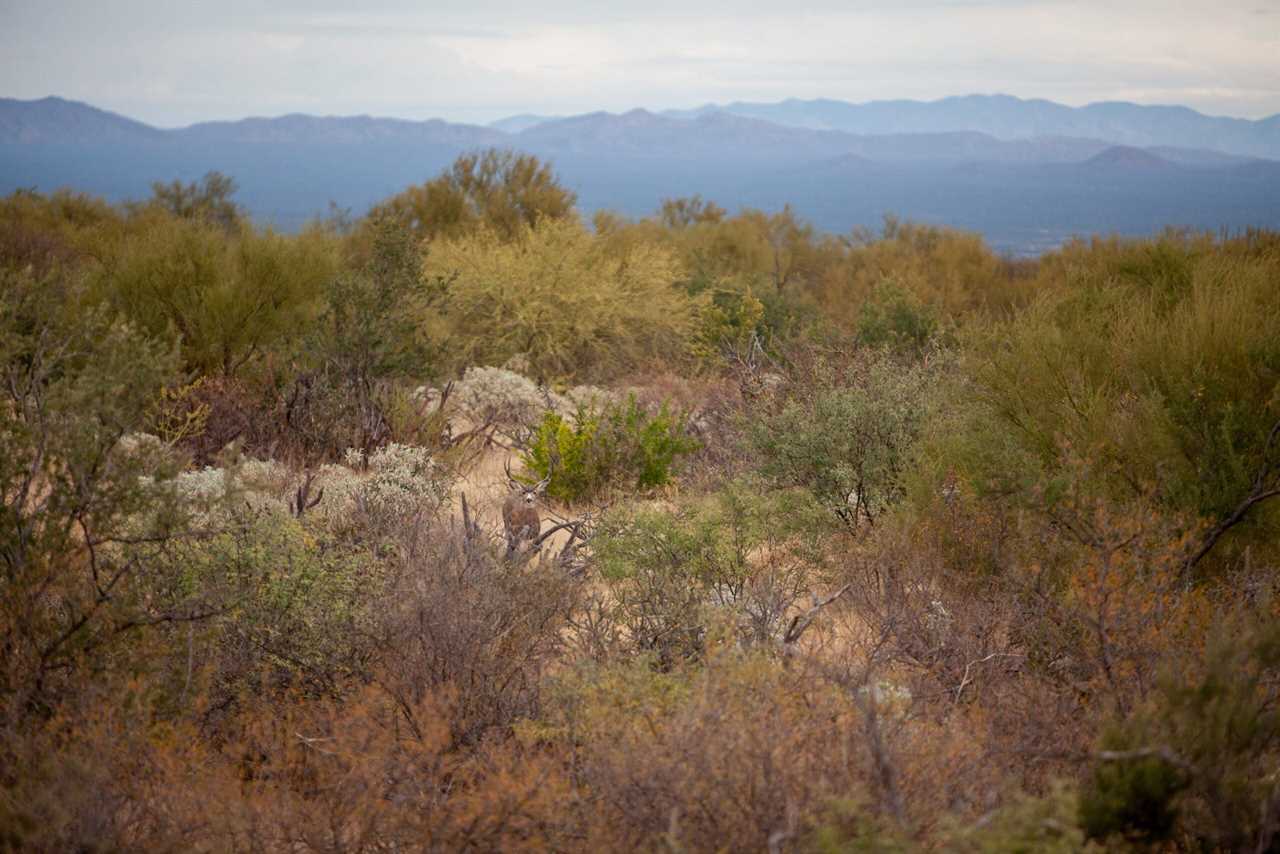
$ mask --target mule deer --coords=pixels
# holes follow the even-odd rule
[[[508,549],[508,553],[514,553],[525,540],[535,540],[540,532],[541,520],[536,504],[537,500],[545,491],[550,481],[550,475],[532,486],[518,482],[511,474],[508,461],[505,465],[508,480],[513,490],[505,499],[502,506],[502,514]]]

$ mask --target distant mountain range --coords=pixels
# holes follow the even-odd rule
[[[727,206],[778,207],[789,202],[821,227],[837,232],[877,222],[884,212],[981,231],[998,247],[1018,254],[1039,251],[1079,232],[1147,233],[1168,224],[1206,228],[1280,225],[1280,163],[1265,158],[1280,158],[1280,115],[1257,121],[1208,117],[1185,108],[1113,103],[1077,108],[1004,96],[968,96],[932,102],[888,101],[865,104],[792,100],[771,104],[736,103],[687,111],[595,113],[569,117],[513,116],[488,126],[368,117],[287,116],[201,123],[174,130],[159,129],[91,106],[57,98],[26,101],[0,98],[0,188],[69,186],[117,199],[147,195],[151,180],[192,179],[214,168],[238,178],[242,200],[257,217],[291,229],[325,210],[330,199],[359,213],[374,201],[432,176],[463,151],[490,146],[511,147],[546,157],[578,195],[584,212],[606,207],[636,216],[654,211],[663,197],[700,193]]]
[[[1052,136],[1082,137],[1139,147],[1163,145],[1210,149],[1243,156],[1280,158],[1280,114],[1258,120],[1206,116],[1187,107],[1141,105],[1125,102],[1099,102],[1076,108],[1041,99],[1022,99],[1006,95],[967,95],[932,101],[892,100],[855,104],[834,100],[787,100],[775,103],[736,102],[724,105],[709,105],[690,111],[668,111],[668,115],[688,117],[708,112],[725,112],[791,126],[864,134],[923,133],[974,131],[1006,139]]]

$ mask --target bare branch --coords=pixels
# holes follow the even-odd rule
[[[1280,419],[1271,428],[1263,450],[1262,458],[1249,495],[1244,498],[1231,514],[1214,526],[1204,537],[1199,548],[1188,558],[1183,568],[1184,575],[1189,573],[1214,547],[1219,540],[1232,528],[1243,521],[1252,508],[1272,498],[1280,496],[1280,478],[1275,478],[1277,467],[1270,459],[1280,434]]]

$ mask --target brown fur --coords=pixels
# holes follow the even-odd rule
[[[536,505],[537,493],[534,489],[526,488],[507,496],[502,505],[502,514],[507,540],[513,547],[524,540],[531,540],[537,537],[540,531],[541,519]]]

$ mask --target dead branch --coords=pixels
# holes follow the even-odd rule
[[[1205,557],[1228,531],[1244,520],[1252,508],[1272,498],[1280,496],[1280,463],[1270,459],[1280,434],[1280,419],[1271,428],[1263,450],[1262,459],[1254,479],[1250,492],[1229,515],[1208,531],[1202,540],[1199,548],[1188,558],[1183,568],[1183,575],[1189,574],[1199,561]]]
[[[966,664],[962,679],[955,691],[955,702],[959,704],[965,687],[972,682],[970,676],[971,668],[977,665],[985,663],[999,657],[1005,657],[1020,658],[1023,656],[1017,653],[997,652],[993,652],[982,658],[971,661]]]
[[[845,585],[836,592],[825,599],[819,600],[816,594],[813,595],[811,607],[803,613],[794,616],[788,626],[783,637],[784,649],[790,650],[809,627],[822,609],[834,602],[842,596],[852,587],[852,582]]]
[[[296,518],[301,518],[307,510],[311,509],[318,505],[323,497],[324,491],[322,487],[314,498],[310,498],[310,492],[314,479],[314,473],[307,470],[302,484],[297,489],[291,507],[293,514]]]

